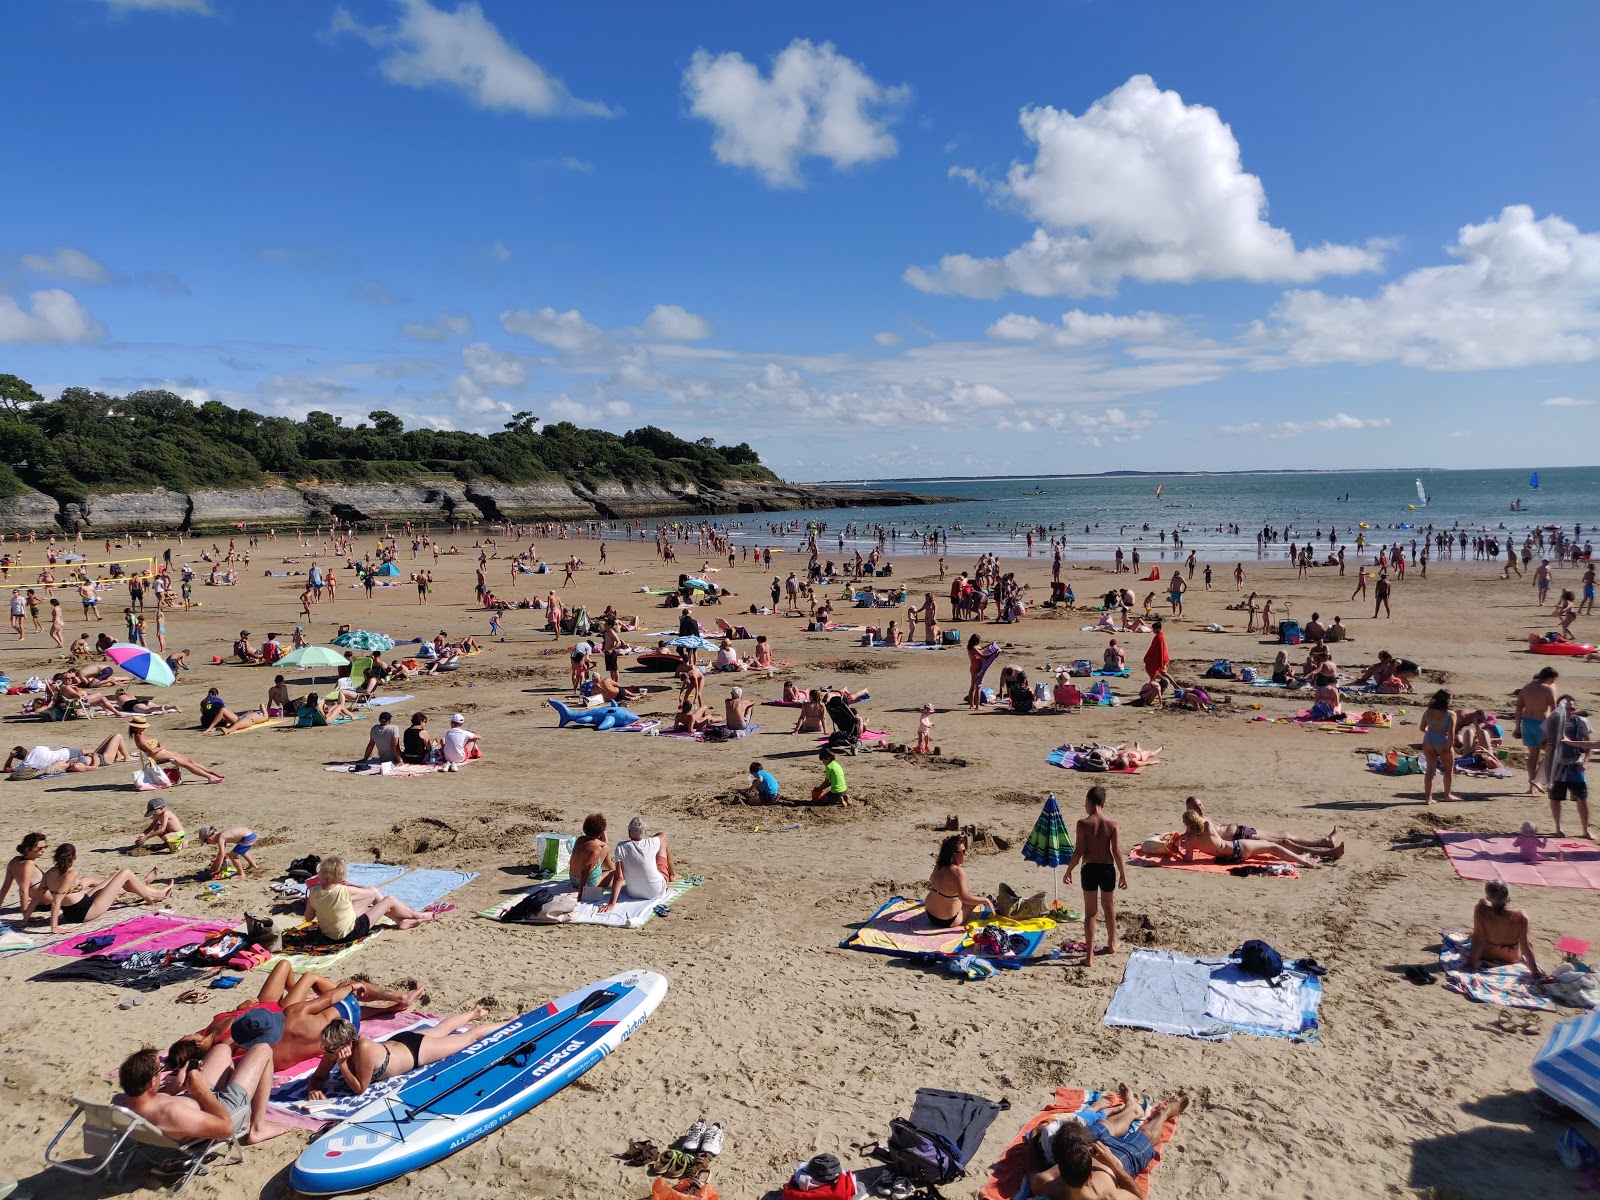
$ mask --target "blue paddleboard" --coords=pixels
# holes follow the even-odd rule
[[[668,979],[651,971],[632,970],[592,983],[519,1018],[498,1031],[438,1062],[375,1088],[372,1101],[308,1145],[291,1169],[289,1182],[299,1193],[320,1197],[369,1188],[436,1162],[518,1117],[577,1079],[630,1036],[657,1007],[667,992]]]

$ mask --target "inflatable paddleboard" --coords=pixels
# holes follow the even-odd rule
[[[530,1110],[585,1073],[634,1032],[657,1007],[669,988],[667,978],[652,971],[631,970],[583,987],[522,1016],[495,1033],[430,1066],[374,1087],[371,1102],[308,1145],[290,1170],[289,1184],[303,1195],[323,1196],[370,1188],[439,1161]]]
[[[1571,643],[1547,643],[1541,642],[1530,646],[1531,652],[1538,654],[1572,656],[1579,656],[1595,653],[1595,647],[1589,644]]]

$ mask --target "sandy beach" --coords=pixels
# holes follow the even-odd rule
[[[1503,1196],[1564,1194],[1572,1178],[1554,1155],[1564,1123],[1536,1111],[1528,1065],[1542,1037],[1495,1027],[1502,1010],[1402,977],[1404,965],[1435,963],[1441,930],[1468,929],[1483,885],[1457,878],[1432,831],[1552,829],[1546,799],[1526,795],[1518,746],[1509,780],[1458,778],[1456,802],[1425,809],[1420,776],[1389,779],[1366,770],[1366,752],[1417,746],[1421,703],[1440,685],[1462,706],[1510,712],[1512,691],[1552,662],[1582,706],[1593,700],[1597,664],[1527,654],[1526,635],[1553,627],[1529,577],[1503,581],[1499,564],[1444,561],[1395,584],[1392,620],[1349,600],[1355,577],[1319,566],[1304,580],[1281,558],[1245,561],[1248,585],[1296,617],[1342,615],[1355,640],[1335,653],[1341,669],[1362,669],[1384,648],[1422,665],[1418,694],[1354,704],[1396,713],[1394,728],[1347,734],[1249,719],[1292,715],[1310,699],[1235,683],[1207,684],[1223,712],[1117,707],[1026,717],[965,711],[965,652],[862,648],[859,631],[803,632],[801,619],[754,615],[774,574],[805,566],[793,537],[771,571],[743,562],[712,577],[738,595],[699,612],[766,634],[788,668],[774,677],[711,675],[705,696],[715,710],[735,683],[758,701],[777,698],[783,680],[871,689],[866,724],[911,742],[921,705],[935,704],[937,758],[878,752],[844,760],[855,807],[750,809],[725,800],[759,758],[794,798],[821,780],[814,736],[791,734],[793,710],[758,706],[759,733],[723,745],[557,726],[547,700],[568,698],[568,638],[552,638],[539,612],[509,611],[496,639],[472,599],[476,533],[443,534],[461,553],[399,563],[436,573],[428,605],[402,577],[368,601],[341,568],[338,602],[318,605],[307,631],[323,644],[341,621],[403,638],[474,634],[485,646],[457,672],[405,685],[395,719],[426,711],[436,736],[456,711],[482,736],[485,761],[428,777],[352,777],[323,767],[359,757],[374,719],[319,730],[265,728],[226,738],[196,732],[197,701],[214,685],[234,707],[263,701],[272,670],[209,664],[242,629],[290,636],[304,581],[262,573],[305,570],[320,547],[283,535],[257,549],[237,588],[195,587],[204,607],[169,618],[168,648],[190,647],[194,669],[163,697],[186,711],[150,719],[159,739],[227,775],[216,787],[189,780],[166,795],[187,826],[244,823],[258,831],[259,876],[229,880],[221,902],[202,900],[207,849],[191,844],[173,860],[128,854],[146,804],[125,767],[0,786],[6,847],[33,829],[78,845],[86,874],[155,865],[178,878],[169,906],[187,915],[232,917],[273,906],[267,883],[305,853],[479,872],[437,924],[377,937],[337,969],[388,984],[417,979],[434,1014],[486,1003],[501,1020],[626,967],[650,968],[670,978],[669,996],[639,1032],[573,1087],[484,1140],[373,1195],[643,1198],[651,1181],[618,1157],[635,1137],[666,1144],[702,1115],[728,1129],[712,1181],[723,1198],[774,1197],[796,1163],[824,1150],[863,1166],[851,1144],[882,1137],[924,1086],[1010,1100],[951,1200],[976,1196],[988,1166],[1059,1085],[1194,1097],[1153,1178],[1153,1197]],[[1051,875],[1018,854],[1047,793],[1056,793],[1070,828],[1090,784],[1104,783],[1126,847],[1179,825],[1186,795],[1222,820],[1320,835],[1337,826],[1349,849],[1342,861],[1289,880],[1134,867],[1118,902],[1123,948],[1086,970],[1077,953],[978,982],[837,945],[894,895],[921,898],[947,817],[988,829],[1010,848],[974,853],[966,870],[976,890],[1052,891]],[[262,971],[198,1007],[176,1004],[171,987],[121,1010],[126,991],[100,983],[34,981],[53,961],[34,950],[1,958],[0,1172],[42,1198],[100,1195],[104,1188],[41,1169],[41,1151],[68,1114],[67,1096],[109,1097],[108,1070],[141,1043],[162,1047],[258,985]],[[1100,1024],[1134,947],[1219,956],[1255,936],[1327,966],[1317,1043],[1240,1035],[1219,1044]],[[591,811],[607,814],[614,843],[635,814],[669,836],[679,870],[707,880],[643,929],[501,925],[472,915],[526,888],[536,833],[573,832]],[[556,589],[567,603],[639,615],[641,631],[675,629],[677,612],[639,589],[669,586],[704,558],[688,543],[673,566],[655,561],[650,542],[608,540],[605,576],[593,540],[538,540],[552,565],[575,553],[591,564],[566,588],[557,569],[508,587],[504,561],[489,563],[490,586],[509,599]],[[1190,590],[1183,619],[1166,622],[1178,680],[1192,684],[1215,659],[1267,668],[1278,648],[1244,629],[1228,561],[1215,561],[1216,591]],[[1105,635],[1081,631],[1093,618],[1034,609],[1017,625],[955,625],[1003,644],[1002,663],[1028,668],[1101,655]],[[1514,887],[1545,968],[1563,935],[1600,941],[1600,917],[1587,890]],[[298,1131],[191,1185],[190,1195],[278,1197],[307,1134]],[[1055,746],[1094,741],[1162,746],[1160,762],[1135,775],[1086,776],[1045,763]],[[107,718],[61,724],[9,723],[7,744],[92,745],[122,724]],[[14,683],[61,668],[45,635],[0,639],[0,663]],[[896,556],[894,580],[949,607],[932,556]],[[1051,574],[1048,552],[1002,560],[1043,600]],[[1110,564],[1068,564],[1080,605],[1110,587]],[[1134,674],[1112,684],[1125,701],[1136,694],[1148,635],[1122,635]],[[209,541],[155,541],[123,551],[195,560]],[[675,693],[666,686],[632,708],[669,719]],[[69,637],[84,629],[72,589],[60,588]],[[123,595],[111,593],[104,627],[118,636]],[[670,685],[624,661],[624,682]],[[840,607],[840,621],[905,619]],[[1052,931],[1048,945],[1083,936],[1075,921]],[[1556,587],[1577,587],[1578,570],[1561,568]]]

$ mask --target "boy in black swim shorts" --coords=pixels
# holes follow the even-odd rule
[[[1082,864],[1081,885],[1083,895],[1086,951],[1086,966],[1094,963],[1096,923],[1100,904],[1104,905],[1108,953],[1117,951],[1114,893],[1128,886],[1116,822],[1103,815],[1107,797],[1103,786],[1089,788],[1085,801],[1086,816],[1078,821],[1075,850],[1066,870],[1064,881],[1071,885],[1074,868]]]

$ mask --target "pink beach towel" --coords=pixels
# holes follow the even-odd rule
[[[186,929],[199,919],[171,913],[149,913],[123,921],[110,927],[85,932],[80,936],[70,934],[55,944],[44,948],[42,952],[62,957],[81,958],[100,955],[124,948],[158,934],[168,934]],[[96,950],[81,950],[76,947],[87,938],[108,936],[115,938],[112,943]]]
[[[1525,863],[1514,844],[1514,835],[1435,830],[1459,878],[1476,881],[1501,881],[1513,886],[1540,886],[1600,890],[1600,845],[1579,838],[1550,836],[1541,863]]]

